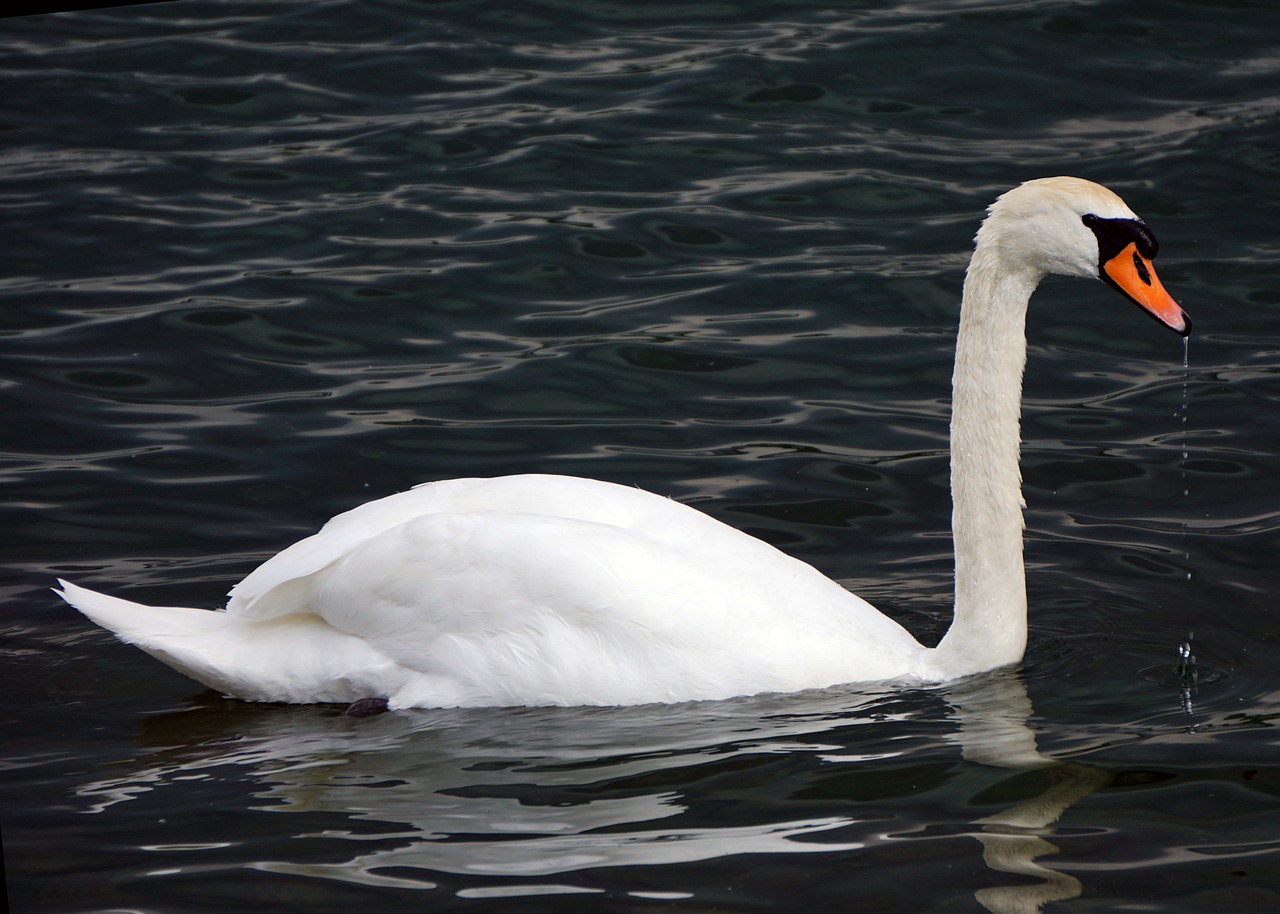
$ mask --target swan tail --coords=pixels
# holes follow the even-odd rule
[[[190,678],[225,695],[250,701],[347,703],[387,695],[404,677],[394,664],[361,639],[342,633],[312,614],[295,614],[268,620],[247,619],[233,613],[181,607],[154,607],[106,595],[60,580],[54,592],[96,624]]]
[[[154,607],[114,597],[59,579],[55,593],[82,612],[92,622],[111,632],[126,644],[135,644],[144,650],[150,650],[151,645],[188,637],[200,637],[216,627],[216,618],[224,614],[185,607]]]
[[[174,669],[204,685],[226,694],[261,701],[263,696],[251,694],[242,687],[233,657],[218,649],[231,619],[223,612],[183,607],[154,607],[99,593],[59,579],[55,593],[97,625],[111,632],[122,641],[135,646]]]
[[[146,649],[153,643],[178,639],[200,637],[216,625],[215,618],[220,614],[198,609],[179,607],[153,607],[100,593],[59,579],[59,589],[53,589],[62,599],[85,615],[89,620],[116,635],[120,640]]]

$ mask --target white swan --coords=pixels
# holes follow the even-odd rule
[[[1114,192],[1080,178],[1056,177],[1027,182],[998,198],[979,230],[964,286],[953,383],[952,478],[956,582],[953,625],[936,648],[923,647],[903,627],[802,562],[682,504],[632,488],[587,479],[534,475],[435,482],[357,507],[269,560],[233,588],[225,611],[143,606],[60,581],[60,595],[96,623],[212,689],[240,699],[283,702],[353,702],[353,713],[412,707],[543,705],[613,705],[710,699],[874,680],[943,681],[1018,662],[1027,642],[1018,446],[1027,300],[1046,273],[1102,278],[1179,334],[1189,333],[1189,319],[1159,283],[1151,263],[1157,245],[1149,230]]]

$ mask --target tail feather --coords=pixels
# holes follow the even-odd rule
[[[154,607],[99,593],[59,579],[58,583],[61,589],[53,589],[59,596],[95,623],[112,632],[123,641],[143,647],[174,639],[195,638],[208,633],[217,627],[219,613],[184,607]]]
[[[252,701],[315,702],[350,702],[373,696],[386,696],[403,684],[405,673],[361,638],[340,632],[313,614],[300,613],[260,621],[232,613],[179,607],[153,607],[109,596],[60,580],[55,593],[95,623],[185,675],[224,694]]]

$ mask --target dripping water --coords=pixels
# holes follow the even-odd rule
[[[1187,476],[1188,444],[1187,436],[1189,363],[1189,337],[1183,336],[1184,347],[1182,368],[1183,370],[1181,407],[1180,411],[1181,431],[1181,474],[1184,502],[1183,519],[1181,524],[1182,542],[1186,567],[1186,580],[1190,581],[1192,577],[1187,531],[1187,511],[1189,507],[1189,485]]]
[[[1178,651],[1179,658],[1175,671],[1175,677],[1180,687],[1183,712],[1189,716],[1194,716],[1194,697],[1199,681],[1199,673],[1193,646],[1194,632],[1188,632],[1188,639],[1180,644]]]
[[[1189,359],[1189,337],[1183,337],[1184,348],[1181,408],[1180,412],[1181,426],[1181,474],[1183,487],[1184,507],[1182,514],[1181,531],[1187,580],[1191,581],[1190,554],[1187,539],[1187,511],[1189,507],[1189,484],[1187,478],[1188,443],[1187,436]],[[1181,643],[1178,650],[1179,658],[1175,673],[1180,686],[1183,711],[1189,717],[1194,716],[1194,695],[1198,681],[1198,669],[1193,648],[1194,632],[1189,632],[1186,641]]]

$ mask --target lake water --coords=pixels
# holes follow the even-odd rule
[[[773,912],[1280,911],[1280,645],[1277,641],[1280,412],[1280,7],[1271,2],[911,2],[823,6],[797,2],[181,2],[0,20],[3,392],[3,846],[12,911]],[[669,707],[408,712],[352,721],[333,709],[224,701],[99,630],[48,593],[55,575],[148,603],[214,606],[249,569],[341,510],[429,479],[532,471],[582,474],[640,486],[691,503],[812,563],[933,642],[949,624],[950,560],[947,430],[950,365],[963,270],[983,208],[1013,183],[1065,172],[1115,187],[1159,235],[1161,277],[1195,321],[1188,350],[1101,284],[1052,278],[1033,301],[1023,430],[1031,641],[1020,668],[937,689],[852,688]]]

